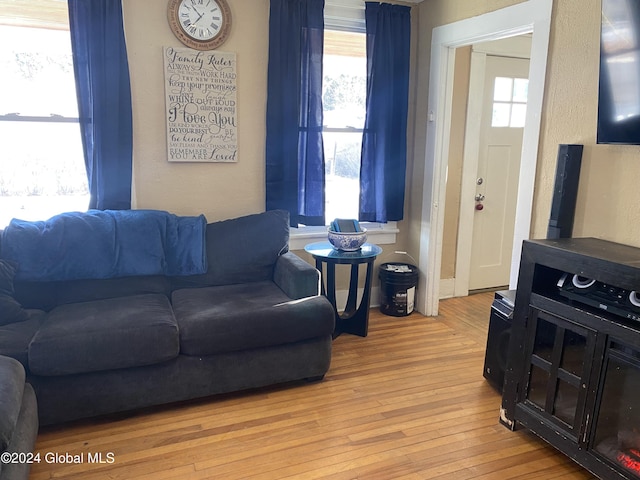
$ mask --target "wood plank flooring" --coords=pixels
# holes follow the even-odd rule
[[[492,293],[485,293],[464,298],[441,301],[441,315],[430,319],[417,314],[399,318],[382,315],[378,310],[371,310],[368,338],[343,335],[334,340],[332,367],[322,382],[308,384],[302,383],[182,403],[128,414],[41,429],[36,447],[44,460],[31,468],[31,480],[55,478],[82,479],[184,480],[209,479],[333,479],[337,480],[456,479],[589,479],[594,477],[527,431],[512,432],[497,423],[500,397],[482,377],[486,338]],[[77,455],[78,464],[44,462],[45,454]],[[101,453],[104,463],[90,463]]]

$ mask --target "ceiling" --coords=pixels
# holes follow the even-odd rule
[[[0,0],[0,25],[4,25],[41,28],[54,29],[63,29],[68,30],[68,13],[67,0]]]
[[[68,19],[67,0],[0,0],[0,25],[5,25],[54,29],[68,29]],[[361,9],[364,7],[364,0],[327,0],[327,4],[330,9],[334,5],[342,8]],[[415,4],[420,4],[423,0],[401,0],[402,3]]]

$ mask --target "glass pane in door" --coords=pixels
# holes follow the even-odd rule
[[[531,370],[527,399],[537,406],[544,410],[546,402],[546,398],[549,380],[549,373],[541,368],[532,365]]]
[[[558,381],[558,383],[554,405],[553,415],[565,423],[570,427],[573,427],[575,419],[576,409],[578,402],[579,392],[577,388],[563,381]]]
[[[582,376],[587,338],[583,335],[571,330],[565,330],[562,357],[560,367],[570,373],[578,377]]]
[[[551,362],[556,334],[557,326],[539,317],[537,321],[535,339],[533,350],[533,354],[548,362]]]

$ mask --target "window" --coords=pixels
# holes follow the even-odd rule
[[[324,36],[323,79],[323,110],[324,120],[323,135],[325,158],[325,217],[328,223],[335,218],[358,218],[359,198],[359,181],[362,135],[365,118],[366,106],[366,38],[364,33],[330,30],[326,29]]]
[[[496,77],[494,85],[494,97],[492,121],[492,127],[500,127],[523,128],[525,124],[526,106],[528,91],[528,79],[522,78]]]
[[[57,18],[45,25],[42,18],[37,20],[27,16],[34,10],[25,5],[24,17],[24,25],[17,25],[16,19],[23,16],[16,15],[9,26],[6,18],[0,18],[0,68],[3,73],[2,89],[0,89],[0,140],[4,148],[0,162],[0,228],[5,227],[13,217],[29,220],[43,220],[63,211],[86,210],[89,199],[78,117],[76,95],[66,3],[52,0],[39,0],[39,7],[48,4],[48,9],[39,9],[39,16],[44,11]],[[61,11],[64,15],[60,26]]]
[[[358,218],[359,212],[361,147],[366,108],[366,78],[367,77],[365,7],[363,0],[325,0],[324,15],[323,97],[323,137],[325,160],[325,219],[328,224],[335,218]],[[392,244],[396,242],[397,225],[395,221],[384,223],[363,222],[370,239],[377,244]],[[301,249],[311,240],[326,240],[326,227],[302,226],[291,230],[290,245],[291,250]]]

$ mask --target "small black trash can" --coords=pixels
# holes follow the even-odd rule
[[[414,265],[403,263],[382,263],[379,268],[380,290],[380,311],[385,314],[398,317],[409,315],[414,309],[416,288],[418,280],[418,268]]]

